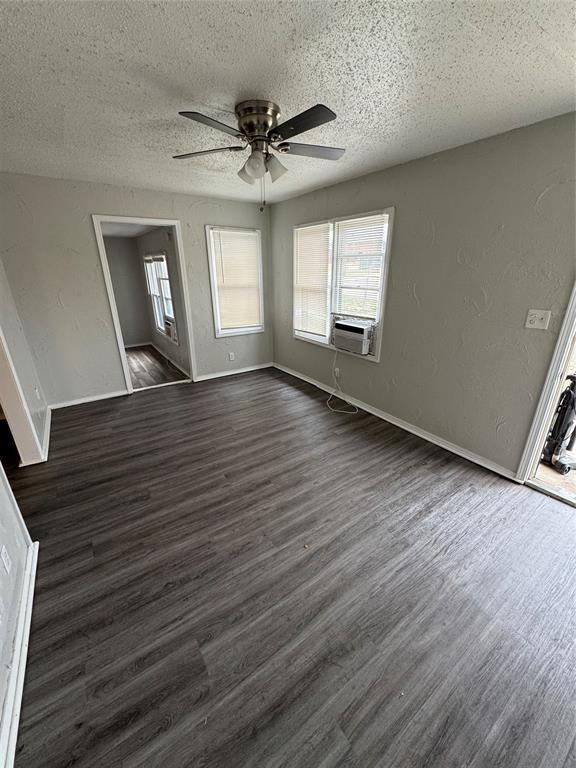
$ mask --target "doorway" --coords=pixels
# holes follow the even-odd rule
[[[188,383],[196,377],[196,368],[179,222],[171,220],[105,216],[94,215],[93,219],[126,385],[127,392],[181,383]]]
[[[576,393],[576,381],[569,379],[569,375],[576,375],[576,283],[571,296],[544,388],[518,474],[520,480],[525,480],[526,484],[576,507]]]

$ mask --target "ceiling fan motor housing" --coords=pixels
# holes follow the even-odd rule
[[[268,139],[268,132],[277,126],[280,113],[280,109],[278,105],[271,101],[267,100],[250,100],[244,101],[236,105],[235,110],[240,131],[251,141],[255,139],[260,139],[264,140]]]

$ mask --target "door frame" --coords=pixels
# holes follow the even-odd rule
[[[193,382],[197,380],[197,366],[194,343],[189,294],[184,261],[184,252],[180,220],[129,216],[123,216],[100,214],[91,214],[109,303],[126,386],[126,392],[131,395],[134,390],[130,375],[128,364],[110,270],[102,230],[101,223],[121,223],[172,228],[175,235],[174,239],[176,255],[184,305],[184,312],[188,341],[188,348],[190,364],[190,377]]]
[[[536,472],[548,430],[550,426],[564,379],[565,369],[571,349],[573,340],[576,335],[576,281],[575,281],[549,368],[521,460],[518,468],[517,475],[518,480],[523,483],[531,480]]]
[[[20,466],[25,466],[46,461],[48,450],[48,440],[46,436],[49,432],[50,426],[50,409],[46,406],[46,421],[44,441],[44,446],[40,443],[28,405],[3,331],[0,326],[0,399],[3,411],[20,457]]]

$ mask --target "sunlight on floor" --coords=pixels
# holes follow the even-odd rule
[[[540,464],[536,473],[535,480],[544,486],[565,497],[576,505],[576,470],[572,470],[566,475],[562,475],[549,466]]]

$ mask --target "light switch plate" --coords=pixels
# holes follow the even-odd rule
[[[228,353],[229,361],[235,361],[235,354],[234,352],[230,352]]]
[[[548,330],[548,328],[551,316],[551,310],[529,309],[527,315],[525,326],[527,328]]]
[[[0,557],[7,573],[9,574],[11,570],[12,564],[11,559],[5,546],[3,545],[0,551]]]

